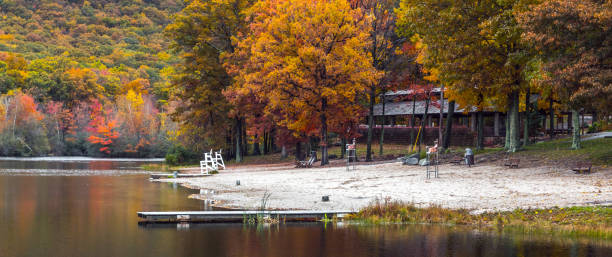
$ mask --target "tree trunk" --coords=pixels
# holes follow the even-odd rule
[[[443,142],[443,134],[442,130],[443,126],[442,127],[443,121],[444,103],[444,86],[442,83],[441,87],[440,106],[439,129],[438,127],[438,142],[441,146]]]
[[[508,152],[515,152],[520,149],[519,138],[519,109],[518,111],[519,103],[519,94],[517,89],[510,94],[510,104],[511,108],[508,110],[509,120],[509,141]]]
[[[453,121],[452,123],[454,113],[455,105],[455,101],[450,101],[449,104],[448,109],[446,126],[445,131],[443,147],[444,149],[448,149],[450,146]]]
[[[329,163],[328,158],[328,149],[327,145],[328,141],[327,130],[327,118],[325,113],[327,108],[327,101],[324,97],[324,99],[322,99],[321,117],[320,115],[321,123],[321,143],[320,141],[321,149],[321,166],[325,165]]]
[[[414,150],[416,143],[416,138],[415,140],[416,134],[415,124],[416,120],[415,112],[416,104],[416,97],[417,96],[413,95],[413,105],[411,119],[410,123],[411,129],[410,138],[411,140],[410,145],[414,146],[410,150],[410,152],[414,151]]]
[[[386,119],[385,112],[385,93],[384,91],[381,98],[382,102],[382,119],[380,136],[379,143],[379,155],[383,156],[383,151],[384,135],[384,131]]]
[[[254,137],[253,148],[253,155],[261,155],[259,140],[257,133]]]
[[[370,89],[370,99],[369,106],[368,127],[367,143],[366,150],[366,162],[372,161],[372,147],[371,147],[374,122],[374,115],[375,93],[375,87],[373,84]]]
[[[247,156],[248,154],[248,145],[246,129],[246,120],[243,116],[243,118],[241,118],[241,138],[242,142],[241,143],[242,151],[243,156]]]
[[[584,126],[584,111],[581,116],[582,116],[581,118],[582,120],[579,127],[580,127],[581,135],[584,135],[583,124]]]
[[[296,144],[296,148],[295,155],[296,160],[303,160],[302,155],[302,151],[301,142],[297,142]]]
[[[341,153],[340,159],[343,159],[345,157],[345,153],[346,149],[347,139],[343,137],[341,139],[341,148],[340,155]]]
[[[423,118],[421,122],[421,132],[419,138],[417,139],[419,142],[418,152],[420,157],[421,147],[422,143],[423,144],[424,139],[426,136],[426,124],[429,106],[430,99],[430,95],[428,95],[425,104],[425,111],[423,115]]]
[[[263,137],[263,154],[265,155],[269,153],[269,134],[268,132],[264,132]]]
[[[573,128],[572,139],[572,149],[580,149],[581,147],[581,142],[579,126],[574,125]],[[574,108],[570,111],[572,111],[572,116],[573,122],[574,124],[578,124],[579,122],[579,116],[578,111]]]
[[[235,137],[236,147],[235,152],[236,162],[238,163],[242,162],[243,158],[242,145],[242,133],[241,118],[236,117],[235,122]]]
[[[552,140],[554,137],[554,118],[553,99],[551,94],[549,101],[549,116],[550,120],[549,123],[549,135]]]
[[[288,157],[286,147],[285,145],[282,145],[281,150],[281,158],[284,159]]]
[[[275,141],[275,133],[276,131],[273,127],[269,134],[269,143],[270,141],[269,151],[272,151],[270,152],[275,153],[277,151],[277,147]]]
[[[17,115],[18,111],[19,104],[17,103],[15,103],[14,116],[13,120],[12,133],[12,138],[15,139],[16,122]],[[7,114],[8,112],[8,106],[7,108]],[[16,99],[15,100],[16,102]]]
[[[504,149],[507,150],[509,149],[510,141],[510,136],[509,121],[510,117],[509,113],[510,113],[511,106],[510,101],[511,101],[509,98],[508,102],[509,101],[506,114],[505,117],[505,138]]]
[[[476,148],[477,150],[481,150],[484,148],[483,143],[483,136],[484,126],[483,121],[484,121],[483,117],[483,113],[482,111],[478,111],[477,116],[477,121],[476,119],[477,125],[477,137]]]
[[[528,87],[526,94],[525,105],[524,120],[524,124],[523,147],[527,146],[529,143],[529,128],[530,108],[530,104],[529,100],[530,96],[530,90]]]
[[[471,113],[469,117],[469,123],[470,131],[472,132],[476,132],[476,122],[477,116],[476,118],[476,113]]]

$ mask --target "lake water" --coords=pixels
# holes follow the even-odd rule
[[[135,169],[140,162],[113,162],[101,165],[98,160],[88,161],[78,161],[38,160],[34,162],[19,160],[0,160],[0,256],[572,256],[612,256],[612,242],[603,240],[557,238],[553,236],[539,236],[520,234],[502,234],[459,227],[417,225],[377,226],[309,223],[261,226],[253,226],[238,224],[193,224],[139,225],[136,211],[200,210],[209,209],[202,201],[189,199],[188,195],[196,192],[173,184],[149,182],[145,173]]]

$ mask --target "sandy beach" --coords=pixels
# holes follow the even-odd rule
[[[439,166],[439,178],[426,178],[425,166],[406,166],[396,163],[356,166],[356,170],[346,171],[345,167],[297,169],[287,165],[263,166],[250,166],[231,168],[209,177],[178,179],[163,179],[158,181],[181,183],[189,188],[215,190],[212,198],[219,207],[247,209],[257,209],[261,204],[261,200],[266,192],[271,194],[267,207],[271,209],[340,210],[358,210],[375,200],[388,198],[416,204],[420,206],[437,205],[449,208],[465,208],[477,212],[493,210],[511,210],[517,208],[537,208],[600,205],[612,205],[612,168],[599,168],[592,174],[577,174],[564,168],[544,167],[510,169],[493,164],[484,164],[471,167],[447,164]],[[321,202],[321,196],[330,195],[330,202]],[[240,180],[240,185],[236,186],[236,180]]]

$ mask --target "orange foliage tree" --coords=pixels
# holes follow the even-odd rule
[[[368,37],[371,30],[363,20],[359,20],[360,10],[351,9],[348,2],[339,0],[319,1],[315,2],[304,0],[269,0],[257,2],[248,12],[251,21],[250,32],[238,45],[238,49],[235,55],[246,60],[244,67],[238,74],[237,80],[245,82],[234,86],[245,88],[268,100],[267,109],[281,112],[278,124],[291,130],[297,134],[320,135],[322,152],[321,165],[328,164],[327,150],[329,121],[345,120],[341,116],[353,116],[359,114],[353,110],[358,98],[379,75],[370,62],[371,56],[366,50],[370,42]]]
[[[87,130],[90,134],[88,141],[92,144],[98,146],[98,151],[107,154],[111,154],[111,145],[113,144],[113,140],[119,138],[119,133],[117,130],[117,121],[114,119],[107,116],[101,103],[96,100],[94,100],[90,107],[90,119],[89,126]]]
[[[77,129],[74,117],[75,117],[74,113],[69,109],[65,108],[61,102],[49,101],[45,106],[45,117],[47,128],[49,138],[53,147],[52,148],[53,152],[57,154],[62,154],[64,149],[64,144],[67,134],[71,135],[75,134]]]
[[[18,90],[12,90],[0,96],[0,155],[38,155],[48,151],[48,143],[42,121],[45,116],[38,110],[38,106],[33,97]]]

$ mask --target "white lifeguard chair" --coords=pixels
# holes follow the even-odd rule
[[[219,152],[215,152],[215,158],[214,156],[215,163],[217,167],[223,167],[221,168],[225,169],[225,166],[224,161],[222,155],[222,149],[220,149]]]
[[[218,170],[221,166],[225,170],[225,166],[221,152],[222,152],[222,150],[213,153],[213,152],[212,148],[209,153],[204,153],[204,160],[200,162],[200,169],[202,174],[208,174],[212,170]]]
[[[346,144],[345,148],[346,150],[347,164],[346,168],[348,172],[349,171],[350,163],[353,162],[353,170],[355,170],[355,164],[357,161],[356,145],[356,141],[354,137],[352,143],[353,144]]]
[[[434,177],[438,179],[439,166],[438,168],[439,162],[439,156],[437,140],[434,141],[435,145],[432,147],[426,147],[426,171],[428,180],[431,176],[430,177],[430,173],[434,173]],[[433,165],[433,167],[429,167]]]
[[[213,158],[213,155],[212,150],[208,153],[204,153],[204,160],[202,161],[200,161],[200,170],[202,174],[209,174],[209,171],[212,170],[217,170],[216,162]]]

